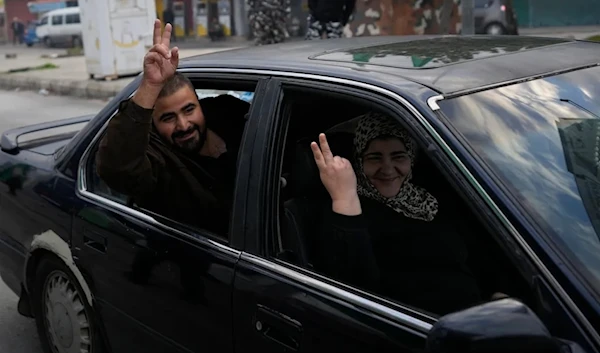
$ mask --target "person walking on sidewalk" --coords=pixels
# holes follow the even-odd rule
[[[350,17],[354,10],[356,0],[308,0],[309,9],[308,26],[305,40],[313,40],[322,39],[324,34],[328,38],[341,38],[343,34],[343,29],[349,21]]]
[[[247,0],[247,4],[249,9],[248,14],[249,23],[254,37],[256,45],[262,45],[279,43],[284,42],[287,37],[289,37],[286,26],[286,19],[291,15],[291,5],[290,0]]]

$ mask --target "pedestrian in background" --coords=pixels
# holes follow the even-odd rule
[[[249,24],[255,39],[255,45],[261,45],[272,44],[284,42],[289,36],[287,30],[287,25],[286,21],[291,13],[291,7],[290,0],[247,0],[249,10],[248,13]]]
[[[308,0],[309,7],[308,26],[305,40],[313,40],[322,39],[325,34],[325,38],[341,38],[343,35],[343,29],[348,22],[355,8],[355,0]]]
[[[11,22],[11,27],[13,34],[13,43],[14,45],[21,44],[23,43],[24,37],[23,39],[24,33],[24,31],[25,27],[23,23],[18,17],[14,17],[12,24]]]
[[[172,43],[177,41],[176,35],[175,24],[175,17],[173,9],[173,2],[169,1],[164,11],[163,12],[163,21],[162,21],[165,25],[169,22],[172,26],[171,39]]]

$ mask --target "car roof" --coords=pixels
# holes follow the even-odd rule
[[[375,76],[397,83],[407,80],[424,85],[443,94],[455,94],[465,91],[481,89],[488,86],[574,68],[597,64],[600,60],[600,44],[591,42],[568,39],[519,36],[392,36],[360,37],[311,41],[299,41],[229,50],[186,58],[181,61],[181,67],[213,67],[286,71],[321,74],[363,81],[369,73],[380,74]]]
[[[49,11],[48,12],[44,14],[44,16],[60,14],[64,14],[71,13],[80,12],[80,8],[78,7],[66,7],[62,8]]]

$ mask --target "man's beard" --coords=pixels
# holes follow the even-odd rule
[[[192,154],[199,153],[203,146],[206,140],[206,129],[201,129],[198,125],[194,125],[185,131],[180,131],[173,133],[171,137],[175,147],[183,152]],[[178,142],[177,139],[178,138],[194,132],[194,130],[198,132],[197,136],[186,140]]]

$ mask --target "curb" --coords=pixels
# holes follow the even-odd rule
[[[48,91],[52,94],[89,99],[110,99],[119,93],[130,81],[126,79],[121,87],[108,87],[105,82],[99,82],[92,80],[87,81],[75,80],[58,80],[40,79],[33,77],[26,77],[13,74],[0,74],[0,88],[8,90],[19,89],[33,91],[38,91],[43,89]]]

